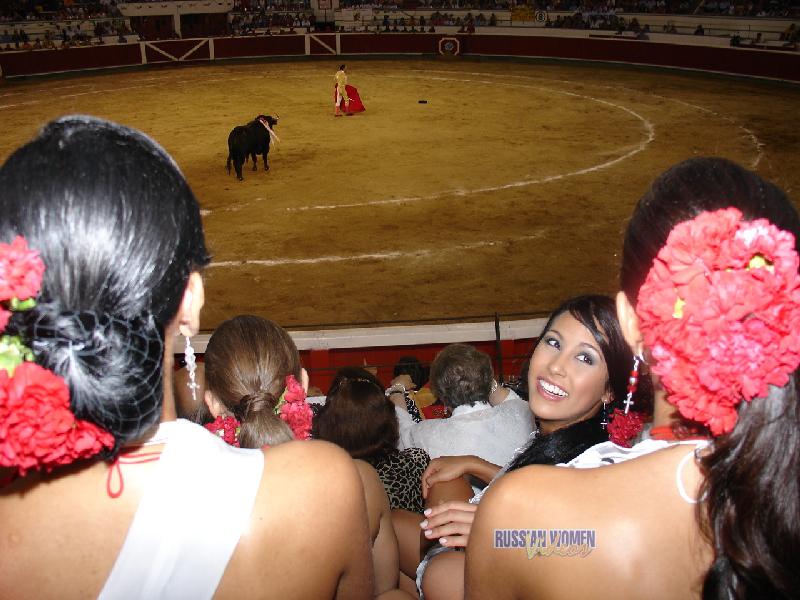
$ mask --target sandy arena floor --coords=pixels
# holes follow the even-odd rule
[[[336,62],[262,62],[121,72],[7,83],[0,90],[0,161],[51,117],[76,112],[94,114],[142,129],[164,145],[181,166],[200,200],[213,263],[206,273],[207,295],[204,329],[238,313],[262,314],[288,326],[516,313],[543,314],[567,296],[585,292],[614,292],[622,230],[636,200],[655,176],[679,160],[698,155],[721,155],[747,165],[800,199],[800,87],[698,74],[618,68],[596,65],[424,60],[360,60],[349,63],[350,83],[359,88],[368,112],[349,118],[332,117],[331,85]],[[227,132],[261,113],[278,114],[280,145],[271,152],[270,172],[246,170],[244,183],[225,173]]]

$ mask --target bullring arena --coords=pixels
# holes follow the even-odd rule
[[[724,156],[750,167],[796,196],[800,185],[800,141],[796,129],[800,90],[794,83],[584,62],[411,58],[360,58],[203,63],[185,67],[96,72],[7,82],[0,90],[0,160],[25,141],[47,120],[66,113],[89,113],[128,124],[153,136],[176,158],[200,200],[213,261],[206,274],[205,330],[238,313],[265,315],[288,327],[312,324],[349,324],[482,317],[496,313],[516,317],[545,314],[563,298],[583,292],[614,292],[621,233],[634,204],[655,176],[679,160],[698,155]],[[229,129],[262,113],[279,116],[279,144],[270,152],[270,172],[246,170],[243,183],[224,171]],[[352,118],[333,119],[332,76],[340,62],[349,62],[350,82],[358,87],[368,110]]]

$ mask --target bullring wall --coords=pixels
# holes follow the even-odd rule
[[[50,50],[40,50],[0,53],[0,67],[4,76],[8,78],[75,71],[156,64],[211,61],[225,59],[269,57],[303,57],[349,55],[437,55],[442,38],[456,39],[462,56],[523,57],[602,61],[692,69],[800,82],[800,52],[788,51],[721,47],[697,45],[694,36],[672,36],[674,43],[596,36],[589,32],[570,32],[570,36],[550,35],[522,35],[517,31],[514,35],[501,33],[454,34],[440,33],[397,33],[309,34],[176,40]],[[685,37],[687,44],[678,43]]]

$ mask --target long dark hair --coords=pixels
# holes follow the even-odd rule
[[[266,445],[275,445],[294,439],[289,426],[275,414],[274,410],[285,387],[286,375],[294,375],[299,381],[301,368],[299,354],[293,340],[285,330],[273,322],[257,316],[241,315],[228,320],[217,327],[209,340],[205,354],[205,380],[206,390],[214,395],[241,423],[239,442],[242,448],[260,448]],[[210,420],[205,403],[202,403],[197,421]]]
[[[91,117],[71,116],[48,123],[36,138],[13,153],[0,170],[0,241],[7,242],[22,234],[32,249],[38,251],[46,267],[37,308],[15,314],[6,331],[21,336],[34,351],[37,362],[64,378],[69,387],[71,409],[77,417],[97,424],[114,435],[117,449],[125,442],[139,438],[158,421],[161,414],[164,330],[176,315],[191,272],[208,263],[198,203],[176,164],[154,141],[134,130]]]
[[[586,295],[567,300],[551,314],[537,342],[537,347],[558,317],[568,312],[588,330],[600,347],[608,372],[607,390],[611,393],[612,399],[607,408],[609,412],[619,405],[626,394],[628,377],[633,360],[633,355],[623,336],[616,314],[615,303],[610,297],[597,295]],[[591,446],[608,440],[608,434],[601,424],[603,418],[602,411],[589,418],[576,422],[545,435],[539,435],[511,463],[509,471],[532,464],[556,464],[570,461]],[[638,410],[647,410],[643,406],[648,398],[648,386],[643,382],[636,400]],[[529,358],[522,373],[520,391],[524,398],[528,396],[528,378]]]
[[[701,528],[714,550],[714,560],[705,578],[702,596],[707,599],[770,598],[796,598],[800,583],[797,549],[800,545],[800,527],[797,520],[800,513],[800,422],[796,379],[782,389],[772,389],[768,398],[740,403],[738,421],[732,432],[715,439],[713,452],[701,462],[708,501],[698,504],[698,518]],[[792,233],[800,245],[800,217],[783,192],[757,175],[727,160],[718,158],[697,158],[680,163],[657,178],[639,202],[627,229],[624,242],[621,275],[622,288],[632,305],[636,305],[639,291],[658,252],[675,226],[704,212],[733,207],[739,209],[747,220],[765,218],[781,229]]]
[[[329,441],[338,445],[348,452],[354,458],[360,458],[374,464],[395,451],[399,438],[399,427],[393,403],[385,397],[383,386],[376,377],[362,368],[350,367],[338,370],[327,395],[326,403],[314,420],[312,434],[314,438]]]

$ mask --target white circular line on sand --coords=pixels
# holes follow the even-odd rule
[[[622,155],[606,162],[570,172],[552,175],[537,179],[527,179],[494,186],[490,186],[468,190],[451,190],[424,196],[415,196],[365,201],[345,204],[318,205],[291,207],[286,207],[286,212],[296,212],[312,210],[330,210],[335,209],[410,203],[415,202],[432,200],[450,196],[464,196],[485,193],[546,183],[606,169],[632,157],[645,149],[655,138],[655,132],[653,124],[648,120],[634,111],[624,106],[605,100],[582,94],[537,86],[501,83],[481,80],[435,77],[421,77],[425,79],[478,83],[488,83],[510,87],[520,87],[528,89],[536,89],[586,99],[621,110],[640,120],[647,133],[647,138]],[[385,75],[386,78],[422,78],[418,76],[399,76]],[[618,150],[625,150],[629,147]]]
[[[534,234],[501,240],[484,241],[445,247],[438,246],[434,248],[402,252],[398,251],[359,254],[347,256],[333,255],[308,258],[291,258],[260,260],[252,259],[225,261],[217,261],[210,263],[207,267],[224,267],[259,266],[270,267],[288,265],[300,265],[324,263],[332,263],[369,260],[386,260],[402,258],[425,258],[447,252],[470,250],[480,248],[501,246],[517,242],[531,240],[539,238],[541,234],[541,229]]]
[[[663,98],[681,104],[699,111],[708,113],[714,116],[722,119],[741,129],[747,137],[749,137],[756,150],[756,155],[749,165],[751,169],[755,169],[760,162],[763,156],[763,147],[766,145],[760,141],[753,131],[743,125],[738,123],[730,117],[721,114],[711,109],[680,100],[668,98],[662,96],[654,95],[656,97]]]
[[[761,142],[753,131],[733,118],[708,108],[690,103],[679,99],[618,85],[614,86],[596,83],[591,83],[593,87],[616,90],[624,90],[636,94],[648,94],[653,97],[683,105],[699,111],[708,113],[728,122],[743,131],[745,135],[749,137],[755,148],[756,154],[749,167],[753,170],[761,161],[765,144]],[[467,74],[481,76],[491,76],[539,81],[547,81],[573,85],[575,81],[542,77],[534,77],[527,75],[522,75],[472,72]],[[432,72],[452,74],[457,72],[446,70],[433,70],[411,69],[415,72],[428,73]]]

